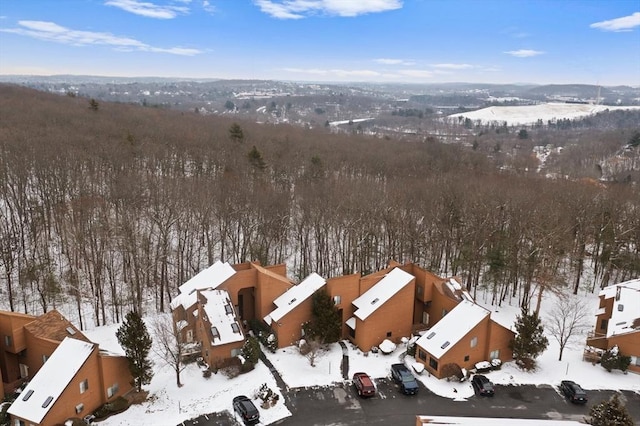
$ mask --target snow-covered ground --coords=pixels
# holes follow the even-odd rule
[[[262,424],[270,424],[291,415],[273,377],[266,366],[259,362],[254,371],[229,379],[220,372],[205,379],[195,363],[188,366],[181,376],[183,387],[177,388],[174,371],[155,358],[155,375],[146,389],[150,392],[148,401],[140,405],[134,405],[125,412],[101,422],[102,426],[149,425],[176,425],[183,421],[203,414],[227,410],[232,413],[232,398],[243,393],[253,399],[261,414]],[[611,374],[600,366],[582,361],[582,353],[585,336],[581,335],[574,345],[565,348],[562,361],[558,361],[559,347],[557,342],[549,335],[549,348],[537,359],[538,369],[533,372],[522,372],[511,362],[504,363],[500,370],[489,372],[488,376],[494,383],[507,385],[538,384],[558,385],[562,379],[576,380],[586,389],[601,389],[630,390],[640,393],[640,376],[632,373],[624,374],[615,370]],[[282,348],[274,354],[265,352],[290,388],[320,386],[327,386],[343,381],[340,368],[343,353],[340,344],[332,344],[328,349],[317,353],[313,367],[308,358],[301,355],[297,347]],[[357,371],[364,371],[374,378],[389,377],[390,365],[399,362],[406,348],[406,344],[399,344],[391,354],[373,353],[363,353],[349,343],[346,344],[349,356],[349,378]],[[463,402],[474,394],[469,382],[449,382],[430,377],[426,372],[416,376],[424,385],[436,394]],[[114,335],[118,325],[99,327],[86,333],[89,338],[114,351],[118,345]],[[519,309],[516,305],[504,305],[500,308],[483,304],[492,311],[492,318],[506,326],[512,326]],[[281,396],[276,405],[267,409],[262,409],[256,395],[258,388],[264,384]],[[545,321],[545,312],[553,306],[553,301],[546,297],[542,305],[541,318]],[[593,313],[597,308],[597,295],[584,296]],[[411,366],[412,358],[407,358],[405,362]],[[484,304],[479,296],[478,303]]]
[[[510,126],[523,125],[531,125],[537,123],[540,119],[545,126],[549,120],[577,119],[608,110],[630,109],[639,110],[640,106],[613,106],[586,104],[556,103],[546,103],[544,104],[521,106],[493,106],[473,111],[461,113],[453,114],[447,117],[448,120],[457,120],[458,117],[468,118],[474,122],[479,121],[485,124],[494,123],[506,123]]]

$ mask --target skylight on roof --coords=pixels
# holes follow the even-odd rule
[[[379,300],[379,298],[376,298],[372,300],[371,303],[372,305],[378,302]]]
[[[232,306],[229,304],[225,304],[225,310],[226,314],[232,314],[233,312]]]
[[[430,339],[434,337],[436,333],[435,332],[431,332],[428,336],[427,334],[427,339]]]
[[[447,341],[445,342],[441,345],[441,349],[444,349],[450,345],[450,343],[451,342]]]
[[[66,330],[70,335],[74,335],[76,332],[73,328],[69,326],[69,327],[66,328]]]
[[[234,333],[239,333],[240,331],[239,327],[237,323],[232,323],[231,326]]]
[[[32,395],[34,392],[34,390],[33,389],[29,389],[26,394],[22,399],[23,401],[27,401]]]
[[[48,396],[42,405],[42,408],[47,408],[51,402],[52,402],[53,398],[52,396]]]

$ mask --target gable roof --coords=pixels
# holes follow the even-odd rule
[[[92,344],[66,336],[50,357],[9,408],[8,413],[39,425],[56,402],[65,389],[84,364],[96,346]],[[44,403],[49,400],[48,404]]]
[[[35,337],[57,341],[62,341],[67,337],[71,337],[88,342],[90,342],[88,338],[59,312],[55,309],[37,317],[31,322],[25,325],[24,328]]]
[[[611,336],[640,330],[640,279],[635,279],[606,287],[598,294],[606,299],[614,298],[611,317],[607,324],[607,338]]]
[[[396,267],[386,274],[382,279],[366,292],[356,299],[351,303],[358,309],[353,314],[361,320],[364,320],[414,279],[414,276]]]
[[[454,346],[476,326],[485,318],[489,316],[490,312],[484,308],[466,299],[461,302],[422,336],[415,343],[434,357],[439,359],[452,347]]]
[[[227,262],[216,261],[213,265],[202,271],[187,281],[179,287],[180,294],[171,300],[171,308],[174,309],[180,305],[187,309],[192,306],[197,302],[197,297],[196,290],[210,289],[214,289],[236,273],[235,269]]]
[[[206,290],[199,293],[206,298],[206,303],[203,303],[202,307],[206,315],[211,326],[210,332],[211,344],[215,346],[236,342],[244,340],[244,335],[236,317],[235,311],[232,304],[227,291],[223,290]]]
[[[278,321],[309,297],[316,291],[321,288],[326,284],[326,280],[316,273],[312,273],[300,283],[294,286],[277,298],[272,302],[278,307],[263,319],[270,325],[272,321]]]

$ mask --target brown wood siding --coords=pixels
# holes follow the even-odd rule
[[[410,337],[412,326],[413,309],[415,286],[415,279],[410,282],[376,310],[372,313],[363,321],[357,319],[355,342],[358,347],[363,351],[369,351],[371,347],[379,345],[383,340],[388,339],[399,344],[401,337]],[[391,336],[387,337],[387,332],[391,332]]]
[[[284,316],[277,322],[273,321],[272,324],[272,328],[278,339],[278,347],[281,348],[293,345],[302,338],[302,325],[306,322],[310,321],[312,317],[312,305],[313,307],[312,297],[309,297],[302,302],[291,311]]]

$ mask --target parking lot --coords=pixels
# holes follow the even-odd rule
[[[614,391],[588,391],[589,401],[586,405],[575,405],[568,402],[556,387],[524,385],[520,386],[495,386],[495,397],[483,397],[475,396],[466,400],[458,401],[436,395],[421,385],[418,395],[412,396],[403,395],[395,384],[388,379],[375,380],[378,393],[376,397],[365,399],[358,397],[353,386],[341,384],[331,387],[315,387],[291,389],[284,392],[287,406],[292,413],[291,417],[281,420],[276,424],[288,426],[324,426],[328,424],[348,426],[365,425],[415,425],[415,415],[544,419],[580,421],[587,415],[591,406],[611,397]],[[184,422],[185,426],[233,425],[240,424],[232,413],[225,412],[212,414]],[[640,394],[628,391],[622,391],[621,398],[634,419],[640,419]]]

